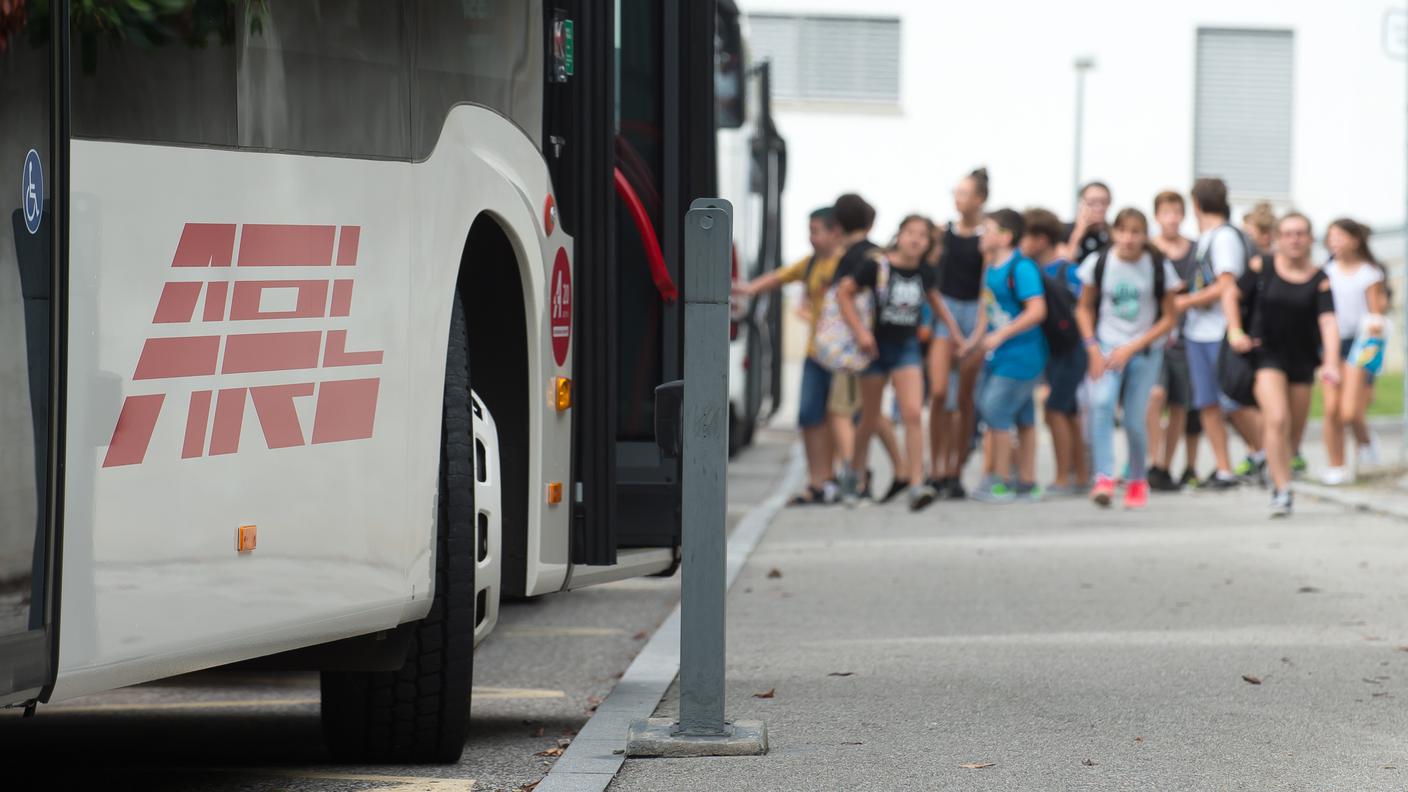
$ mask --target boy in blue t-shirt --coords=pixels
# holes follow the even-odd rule
[[[983,384],[978,397],[978,410],[987,432],[985,446],[990,456],[991,476],[972,494],[976,500],[993,503],[1011,502],[1019,496],[1034,499],[1041,497],[1035,482],[1035,415],[1033,395],[1045,369],[1049,352],[1041,327],[1046,313],[1044,286],[1038,265],[1015,249],[1024,231],[1023,217],[1012,209],[1002,209],[988,214],[980,244],[989,266],[984,277],[983,302],[987,315],[986,326],[973,341],[988,355]],[[1008,486],[1011,462],[1011,432],[1017,428],[1020,453],[1017,490]]]

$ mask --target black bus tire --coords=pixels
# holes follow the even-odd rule
[[[457,295],[453,305],[447,356],[441,442],[434,595],[429,613],[417,625],[403,667],[395,671],[323,671],[321,675],[322,723],[325,742],[338,760],[373,763],[454,763],[460,758],[468,735],[475,625],[474,465],[467,327],[462,303]]]

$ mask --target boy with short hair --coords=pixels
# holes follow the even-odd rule
[[[986,428],[985,446],[990,454],[992,474],[972,495],[975,500],[991,503],[1008,503],[1020,497],[1039,500],[1041,493],[1035,482],[1035,423],[1033,393],[1039,383],[1048,358],[1048,346],[1040,326],[1046,315],[1045,291],[1039,267],[1017,248],[1025,228],[1022,216],[1012,209],[1001,209],[988,214],[980,244],[987,263],[982,300],[988,317],[981,329],[961,350],[961,355],[973,354],[979,347],[988,359],[978,400],[979,415]],[[1007,485],[1011,470],[1012,430],[1018,431],[1020,453],[1017,488]]]
[[[1077,344],[1063,354],[1051,356],[1045,370],[1048,392],[1044,405],[1044,415],[1051,434],[1056,470],[1054,481],[1046,489],[1046,493],[1054,495],[1071,495],[1080,494],[1089,478],[1077,393],[1085,378],[1088,364],[1086,351],[1082,345]],[[1080,284],[1077,265],[1059,255],[1060,239],[1064,231],[1059,217],[1047,210],[1038,208],[1027,211],[1023,216],[1025,230],[1020,246],[1022,253],[1040,266],[1050,282],[1054,280],[1063,283],[1073,298],[1079,296]]]
[[[1232,468],[1224,412],[1235,413],[1244,408],[1222,393],[1219,385],[1217,359],[1228,326],[1221,304],[1222,292],[1236,288],[1236,281],[1246,269],[1249,251],[1240,232],[1229,224],[1230,212],[1226,184],[1218,178],[1201,178],[1196,181],[1191,191],[1192,204],[1200,229],[1195,256],[1197,265],[1188,293],[1178,298],[1177,308],[1185,314],[1183,331],[1192,391],[1191,408],[1199,412],[1202,427],[1214,452],[1216,470],[1202,483],[1201,488],[1217,491],[1235,488],[1240,483]]]
[[[798,421],[808,462],[808,488],[790,500],[788,505],[811,505],[837,502],[840,495],[832,479],[835,439],[828,423],[833,374],[815,359],[815,341],[816,323],[821,314],[823,301],[839,263],[843,234],[832,207],[823,207],[812,212],[809,219],[809,232],[813,253],[787,266],[764,274],[746,283],[736,284],[733,291],[737,294],[750,297],[765,292],[776,290],[789,283],[804,282],[809,309],[809,330],[807,356],[803,364],[800,389]]]
[[[1170,492],[1181,490],[1184,485],[1197,483],[1196,468],[1197,446],[1201,431],[1197,412],[1188,410],[1191,395],[1188,362],[1179,320],[1164,347],[1163,365],[1158,382],[1150,395],[1147,420],[1149,447],[1148,479],[1151,490]],[[1185,218],[1185,202],[1180,194],[1170,189],[1156,195],[1154,202],[1154,219],[1159,231],[1149,240],[1165,257],[1183,283],[1191,283],[1196,269],[1195,243],[1183,236],[1180,229]],[[1170,470],[1180,437],[1185,441],[1185,464],[1183,474],[1175,480]],[[1166,427],[1162,419],[1166,406],[1168,415]]]

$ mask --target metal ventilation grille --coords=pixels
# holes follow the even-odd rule
[[[1208,29],[1198,30],[1195,121],[1195,175],[1224,178],[1233,194],[1265,197],[1289,197],[1291,189],[1291,162],[1293,95],[1294,38],[1291,31]]]
[[[899,102],[900,20],[895,18],[755,14],[749,16],[748,40],[753,62],[768,60],[772,63],[772,87],[778,99],[890,103]]]

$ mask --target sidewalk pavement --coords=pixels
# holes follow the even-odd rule
[[[1148,512],[1099,511],[1081,499],[1001,506],[945,501],[916,516],[899,506],[786,508],[779,514],[729,593],[727,715],[768,721],[772,751],[764,757],[705,759],[629,759],[610,788],[619,792],[653,790],[1403,790],[1408,786],[1408,527],[1401,521],[1306,497],[1291,520],[1269,520],[1262,490],[1157,496]],[[678,711],[674,687],[656,710],[662,718]]]

